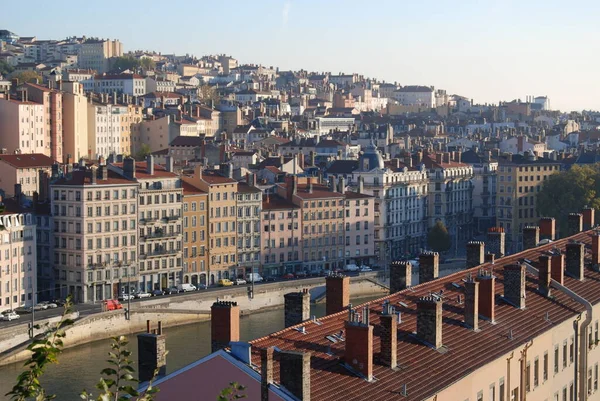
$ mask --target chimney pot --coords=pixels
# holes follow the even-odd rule
[[[382,364],[393,369],[397,367],[397,335],[398,315],[395,313],[394,308],[389,306],[384,311],[384,312],[380,317],[381,332],[380,339],[380,352]]]
[[[564,279],[565,259],[565,255],[559,252],[551,256],[551,273],[552,279],[556,281],[562,285],[564,285]]]
[[[540,240],[540,228],[537,226],[525,226],[523,229],[523,250],[531,249],[536,247]]]
[[[464,287],[465,291],[464,312],[465,324],[470,327],[475,331],[479,330],[478,329],[479,311],[479,287],[480,283],[471,279],[466,281]]]
[[[273,381],[273,361],[274,347],[269,347],[265,349],[261,349],[261,401],[269,401],[269,388]]]
[[[598,233],[594,233],[592,236],[591,251],[591,258],[592,256],[591,262],[593,267],[598,267],[596,266],[600,264],[600,236]]]
[[[466,257],[466,265],[467,269],[478,266],[484,263],[485,259],[484,260],[484,255],[485,243],[480,241],[468,241],[466,249],[467,254]]]
[[[554,241],[556,236],[556,222],[554,218],[548,217],[542,217],[539,222],[540,232],[540,239],[548,239]]]
[[[346,321],[345,326],[345,353],[344,357],[346,364],[365,376],[366,380],[371,381],[373,377],[373,326],[359,322]]]
[[[411,286],[412,282],[412,264],[408,261],[393,261],[390,265],[390,294],[395,293]]]
[[[419,259],[419,284],[421,284],[439,278],[439,253],[435,252],[425,252],[420,254]]]
[[[304,292],[292,292],[284,295],[285,327],[294,326],[303,322],[310,318],[310,293],[302,291]]]
[[[479,314],[492,322],[495,322],[495,275],[483,271],[477,276],[476,280],[480,283],[479,292],[479,300],[478,304]]]
[[[551,268],[551,258],[547,255],[541,255],[538,259],[538,291],[547,297],[551,296],[551,285],[550,287],[552,277]]]
[[[595,209],[590,207],[585,207],[582,212],[583,218],[583,226],[584,230],[588,230],[594,227],[595,225]]]
[[[580,213],[569,213],[568,218],[568,236],[571,236],[577,234],[583,230],[583,215]]]
[[[504,298],[519,309],[525,309],[525,287],[526,283],[525,278],[525,266],[520,263],[515,264],[509,264],[504,267]]]
[[[505,254],[505,233],[503,228],[499,227],[493,227],[488,230],[488,236],[487,234],[489,249],[490,253],[494,253],[496,258],[502,258]]]
[[[421,297],[417,302],[417,335],[420,339],[438,349],[442,346],[442,300],[434,296]]]
[[[350,303],[349,282],[350,281],[349,277],[340,275],[326,277],[326,314],[329,315],[345,310]]]
[[[239,318],[240,314],[239,307],[236,302],[216,301],[211,307],[211,348],[213,352],[228,346],[231,341],[239,341],[240,334]]]
[[[283,351],[279,353],[280,369],[280,384],[301,401],[310,401],[310,367],[311,353],[306,353],[287,351]]]
[[[579,242],[575,242],[571,243],[566,243],[566,270],[569,275],[581,281],[585,280],[584,279],[584,264],[585,248],[583,243]]]
[[[164,376],[166,373],[166,337],[161,333],[156,334],[152,333],[143,333],[137,335],[138,345],[139,382],[146,382],[154,378],[156,369],[158,369],[158,376]]]

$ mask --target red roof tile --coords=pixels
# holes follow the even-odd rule
[[[16,154],[10,155],[6,154],[0,155],[0,160],[5,162],[17,168],[51,167],[55,162],[53,159],[43,154],[33,153],[35,154]]]

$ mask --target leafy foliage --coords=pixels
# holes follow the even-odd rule
[[[0,60],[0,75],[6,76],[10,74],[14,71],[14,67],[5,61]]]
[[[127,70],[135,70],[140,67],[140,61],[136,58],[127,54],[126,56],[117,57],[112,60],[112,68],[116,70],[122,71]]]
[[[199,89],[199,98],[201,99],[208,104],[208,103],[212,101],[216,106],[217,102],[218,104],[219,98],[214,88],[209,85],[204,84],[206,85],[201,85]]]
[[[217,401],[228,401],[246,398],[246,394],[242,394],[246,387],[236,382],[231,382],[228,387],[222,390],[218,397],[217,396]]]
[[[43,79],[37,72],[33,71],[23,71],[13,76],[13,78],[17,78],[19,83],[23,83],[27,82],[30,83],[34,83],[38,82],[40,85],[43,81]]]
[[[43,401],[55,399],[56,395],[48,395],[40,382],[40,378],[49,364],[57,363],[57,359],[63,348],[63,342],[62,340],[65,336],[65,329],[73,324],[73,320],[66,318],[72,311],[72,301],[70,295],[65,302],[64,311],[61,320],[53,326],[47,325],[43,334],[34,339],[27,349],[31,351],[31,355],[24,365],[27,369],[19,375],[17,379],[17,383],[10,392],[6,394],[14,401],[23,401],[28,400]]]
[[[437,252],[443,252],[448,250],[451,245],[451,241],[450,236],[446,227],[442,221],[437,221],[433,227],[430,230],[428,234],[428,244],[430,248]]]
[[[147,158],[145,157],[151,154],[151,149],[149,145],[145,143],[142,143],[139,150],[137,151],[135,155],[135,159],[139,161],[143,161]]]
[[[600,164],[596,164],[592,166],[583,166],[575,165],[567,171],[551,175],[544,183],[540,191],[537,196],[537,209],[541,216],[548,216],[557,218],[558,229],[562,232],[565,232],[567,228],[567,219],[568,213],[581,211],[585,206],[589,206],[595,209],[600,209],[600,198],[597,197],[600,192]]]

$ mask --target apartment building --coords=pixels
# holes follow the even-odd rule
[[[282,196],[271,194],[262,196],[262,209],[260,226],[262,227],[261,239],[263,248],[261,252],[262,256],[262,275],[267,276],[271,275],[278,276],[288,272],[294,272],[302,269],[302,235],[301,208]]]
[[[220,279],[237,277],[238,273],[244,275],[244,268],[238,265],[237,256],[236,228],[237,216],[236,208],[237,200],[236,196],[238,184],[233,178],[213,172],[203,171],[201,166],[197,166],[193,175],[182,176],[182,180],[193,185],[208,194],[209,222],[209,239],[208,254],[209,262],[208,269],[209,285],[216,284]]]
[[[237,222],[237,262],[243,269],[242,273],[238,270],[237,274],[242,276],[247,273],[258,272],[261,262],[261,229],[260,225],[262,204],[262,191],[255,186],[255,182],[250,181],[249,183],[240,182],[237,187],[236,198]]]
[[[207,276],[209,263],[208,254],[209,235],[208,234],[208,194],[183,180],[182,184],[183,192],[183,282],[195,285],[207,285]]]
[[[27,101],[26,91],[21,91],[23,100],[9,99],[0,99],[0,130],[3,134],[0,137],[0,148],[5,149],[9,153],[39,153],[50,156],[50,142],[46,124],[44,106],[38,103]]]
[[[490,228],[496,226],[497,168],[498,170],[498,164],[497,160],[491,158],[491,152],[487,151],[485,155],[481,156],[471,150],[461,154],[462,161],[473,166],[473,225],[477,233],[485,233]]]
[[[119,57],[123,55],[123,47],[120,41],[116,40],[94,39],[89,39],[80,44],[78,55],[78,67],[81,69],[89,69],[94,70],[101,74],[109,70],[109,59],[113,57]]]
[[[134,96],[142,96],[146,94],[146,79],[138,74],[128,73],[124,73],[120,74],[108,74],[96,75],[94,78],[94,92],[99,93],[112,94],[116,93]]]
[[[171,287],[183,282],[182,241],[183,237],[182,220],[182,200],[183,192],[180,177],[174,172],[172,160],[167,157],[166,167],[154,163],[153,156],[149,155],[146,162],[135,162],[130,158],[126,158],[122,164],[114,163],[114,168],[126,177],[135,178],[139,185],[138,191],[139,205],[138,217],[139,221],[139,287],[145,290],[151,290]]]
[[[15,201],[11,199],[6,201],[0,207],[1,211],[0,216],[0,311],[26,306],[31,306],[36,296],[37,290],[35,216],[30,212],[21,213],[21,209]]]
[[[63,154],[66,156],[70,154],[73,160],[78,160],[83,157],[91,157],[88,145],[88,103],[89,99],[85,96],[83,84],[75,82],[63,82]]]
[[[473,166],[460,162],[460,152],[447,152],[424,156],[422,161],[429,173],[429,211],[428,216],[430,228],[438,220],[444,223],[453,239],[459,243],[463,243],[472,237],[473,209]]]
[[[344,217],[345,213],[344,190],[343,185],[336,186],[333,182],[328,186],[318,183],[316,177],[307,177],[302,179],[291,177],[287,177],[286,183],[277,184],[277,194],[287,199],[301,208],[302,244],[302,255],[303,269],[309,272],[317,272],[321,270],[332,270],[343,267],[345,259]]]
[[[134,177],[126,177],[108,169],[105,163],[85,170],[76,170],[64,177],[54,180],[50,185],[52,216],[53,215],[55,287],[64,294],[63,287],[67,288],[69,294],[73,294],[74,302],[93,302],[117,297],[129,285],[135,290],[138,279],[137,256],[138,184]]]
[[[36,223],[36,244],[37,284],[38,297],[37,301],[41,300],[64,299],[68,294],[68,287],[55,286],[55,276],[52,263],[53,259],[53,218],[51,214],[51,206],[49,202],[40,203],[34,204],[34,208]]]
[[[46,141],[50,149],[49,156],[53,159],[59,161],[63,161],[63,99],[63,95],[61,91],[49,88],[39,85],[31,83],[26,83],[23,86],[27,92],[28,99],[32,101],[43,105],[44,110],[44,114]]]
[[[17,154],[11,155],[3,153],[0,157],[0,188],[4,189],[5,195],[16,196],[18,191],[23,194],[29,197],[33,197],[34,192],[40,192],[40,175],[42,173],[50,174],[54,160],[47,156],[42,154]]]
[[[536,224],[540,217],[537,208],[537,195],[545,181],[551,175],[560,171],[560,162],[544,158],[540,158],[529,152],[525,155],[509,155],[499,158],[497,174],[497,225],[506,231],[506,249],[512,253],[522,249],[522,231],[525,226]]]
[[[375,253],[374,222],[375,198],[372,196],[357,192],[345,191],[345,264],[353,263],[357,265],[369,265],[374,261]]]

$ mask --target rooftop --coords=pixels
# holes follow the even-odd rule
[[[14,167],[19,168],[49,167],[51,167],[55,162],[53,159],[43,154],[32,153],[34,154],[15,154],[11,155],[5,154],[0,155],[0,160]]]

